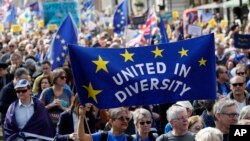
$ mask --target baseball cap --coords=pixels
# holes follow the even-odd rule
[[[15,86],[15,89],[20,88],[26,87],[31,85],[30,84],[29,81],[25,79],[22,79],[18,81]]]

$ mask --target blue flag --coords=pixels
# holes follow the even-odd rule
[[[168,43],[169,42],[168,38],[164,24],[163,18],[160,16],[160,25],[159,25],[161,36],[161,43]]]
[[[48,55],[49,53],[48,58],[49,60],[52,64],[52,69],[54,69],[63,65],[65,61],[65,59],[68,54],[68,44],[77,44],[77,30],[75,25],[70,15],[68,15],[59,28],[54,38],[50,49]]]
[[[90,10],[88,9],[94,10],[94,0],[84,0],[83,3],[83,10],[85,11]]]
[[[99,108],[108,108],[124,106],[158,104],[174,102],[183,100],[214,99],[216,98],[216,85],[215,62],[214,37],[213,34],[178,42],[166,44],[161,44],[153,46],[134,48],[90,48],[80,47],[76,45],[69,45],[69,54],[76,86],[80,98],[81,104],[88,102],[92,103]]]
[[[35,16],[38,16],[36,17],[40,16],[40,10],[38,1],[37,1],[29,5],[30,9],[31,7],[31,11],[34,11]]]
[[[6,12],[4,17],[3,22],[5,25],[10,24],[15,24],[16,22],[16,11],[15,7],[11,2],[7,10],[7,12]]]
[[[125,26],[129,23],[128,12],[128,4],[127,0],[124,0],[118,7],[116,11],[115,12],[113,22],[114,29],[113,32],[119,34],[119,35],[123,33]]]

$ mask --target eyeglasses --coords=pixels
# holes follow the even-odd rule
[[[226,73],[227,75],[228,71],[225,71],[220,73]]]
[[[24,90],[16,90],[16,93],[25,93],[29,90],[26,89]]]
[[[241,87],[241,85],[242,87],[244,83],[232,83],[232,84],[234,87],[239,86]]]
[[[146,122],[147,125],[152,123],[151,122],[151,121],[142,121],[138,123],[141,125],[145,125]]]
[[[245,75],[245,72],[237,72],[236,74],[242,76],[240,75]]]
[[[187,120],[188,118],[187,114],[186,116],[178,117],[180,118],[176,118],[173,120]]]
[[[127,122],[131,119],[129,117],[125,117],[121,116],[123,117],[115,118],[121,121],[127,121]]]
[[[226,115],[231,118],[238,118],[239,116],[239,114],[237,113],[222,113],[220,114]]]
[[[68,77],[64,76],[61,76],[58,78],[62,79],[66,79]]]

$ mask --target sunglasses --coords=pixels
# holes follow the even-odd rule
[[[239,87],[243,86],[244,83],[232,83],[232,86],[236,87],[237,86],[241,86]]]
[[[26,89],[24,90],[16,90],[16,93],[25,93],[29,90]]]
[[[242,76],[240,75],[245,75],[245,72],[237,72],[236,74]]]
[[[127,121],[127,122],[131,119],[128,117],[118,117],[120,118],[115,118],[121,121]]]
[[[141,125],[145,125],[146,122],[147,125],[151,124],[151,121],[142,121],[138,123]]]
[[[64,76],[61,76],[58,78],[62,79],[66,79],[68,77]]]

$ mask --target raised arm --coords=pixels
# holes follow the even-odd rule
[[[85,131],[84,125],[85,121],[84,122],[85,118],[86,111],[84,106],[80,106],[79,109],[79,116],[78,127],[78,131],[77,129],[79,141],[92,141],[92,138],[90,134],[86,134]]]

